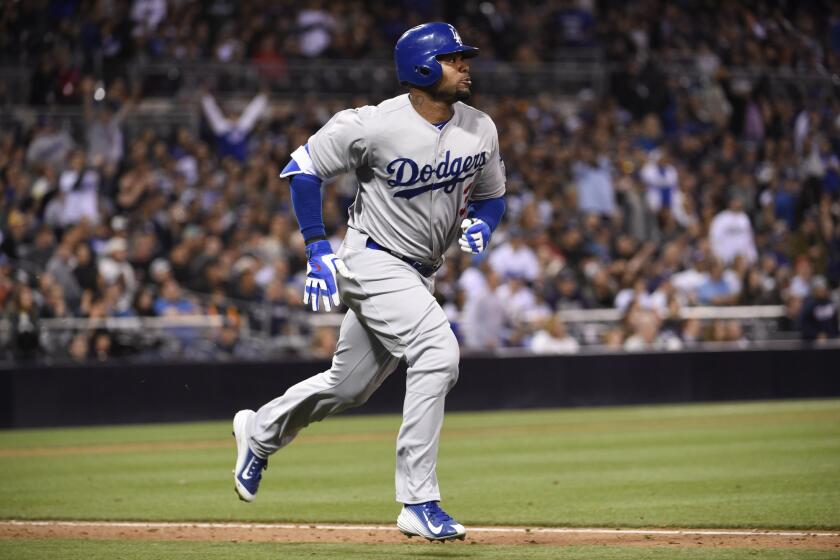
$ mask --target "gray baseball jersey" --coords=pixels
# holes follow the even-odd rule
[[[437,263],[450,244],[460,235],[459,227],[469,201],[501,197],[505,191],[505,179],[495,124],[485,113],[460,102],[453,104],[454,116],[440,129],[418,114],[406,94],[384,101],[378,105],[345,110],[338,113],[309,139],[307,146],[292,154],[300,169],[282,176],[300,172],[308,172],[324,179],[354,170],[359,183],[359,190],[348,220],[349,226],[368,235],[375,241],[407,257],[429,264]]]
[[[298,150],[280,176],[307,173],[324,179],[354,170],[359,182],[359,191],[350,212],[348,232],[338,254],[354,277],[336,276],[340,297],[350,310],[343,320],[331,368],[289,388],[283,395],[265,404],[248,421],[249,446],[263,458],[288,445],[305,426],[348,408],[361,405],[395,369],[401,358],[408,364],[402,426],[397,438],[395,486],[397,501],[409,505],[440,499],[436,470],[439,437],[444,415],[445,397],[458,378],[459,346],[444,312],[433,296],[433,280],[422,276],[414,267],[386,252],[367,248],[370,239],[405,257],[428,264],[438,264],[450,243],[460,234],[460,224],[470,200],[494,198],[504,195],[504,172],[495,125],[487,115],[462,103],[455,103],[453,118],[440,128],[424,120],[411,105],[406,94],[373,106],[339,112]]]

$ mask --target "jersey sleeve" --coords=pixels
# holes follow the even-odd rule
[[[365,164],[367,157],[367,146],[362,115],[363,109],[350,109],[339,112],[308,140],[308,153],[311,159],[316,174],[319,178],[326,179],[348,172]]]
[[[282,178],[290,177],[299,174],[306,174],[320,178],[309,155],[309,148],[307,144],[296,149],[291,155],[290,160],[280,173],[279,177]]]
[[[491,120],[491,128],[492,138],[491,151],[485,168],[481,174],[470,197],[470,199],[475,201],[501,197],[505,194],[505,184],[506,180],[504,163],[500,154],[497,130]]]

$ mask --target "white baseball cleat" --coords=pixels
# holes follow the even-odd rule
[[[464,527],[453,519],[444,511],[440,508],[436,500],[419,504],[405,504],[398,517],[397,525],[401,532],[409,537],[420,536],[432,541],[444,541],[458,539],[465,540],[466,531]]]
[[[252,502],[256,496],[262,476],[262,471],[266,469],[268,460],[260,458],[250,449],[246,432],[246,426],[248,419],[256,413],[252,410],[240,410],[233,418],[233,435],[236,441],[237,451],[237,458],[234,470],[235,490],[240,499],[246,502]]]

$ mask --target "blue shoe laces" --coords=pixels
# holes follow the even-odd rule
[[[450,524],[455,522],[453,518],[440,508],[437,501],[430,501],[422,505],[430,521],[435,525]]]

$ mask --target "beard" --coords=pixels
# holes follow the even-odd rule
[[[456,89],[454,96],[454,102],[463,101],[467,101],[471,96],[471,90],[469,89],[464,90]]]
[[[439,82],[430,87],[422,88],[417,88],[428,94],[432,99],[446,103],[450,105],[456,102],[468,100],[472,95],[471,87],[467,87],[466,89],[462,89],[456,85],[453,89],[447,88],[445,89],[441,88],[440,82]]]

